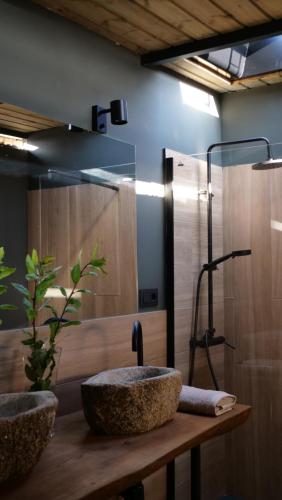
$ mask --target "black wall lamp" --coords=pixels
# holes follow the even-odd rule
[[[107,133],[107,114],[110,113],[111,115],[111,123],[115,125],[122,125],[127,124],[128,120],[127,101],[124,99],[118,99],[110,102],[110,108],[103,108],[97,105],[92,106],[92,130],[96,132],[103,133]]]

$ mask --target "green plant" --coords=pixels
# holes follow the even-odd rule
[[[12,267],[9,267],[4,264],[5,252],[4,247],[0,247],[0,281],[1,281],[6,278],[13,274],[15,272],[16,268]],[[13,310],[17,309],[17,307],[13,305],[9,304],[1,304],[0,306],[0,310]],[[7,290],[7,286],[2,284],[0,286],[0,295],[6,294]],[[0,319],[0,326],[3,322],[2,318]]]
[[[86,265],[81,266],[81,252],[77,261],[70,271],[71,280],[73,285],[69,293],[63,286],[55,284],[56,279],[61,267],[53,267],[55,258],[48,256],[39,259],[37,251],[33,249],[32,254],[26,256],[25,264],[27,273],[25,277],[28,283],[28,287],[18,283],[13,283],[14,288],[24,296],[23,300],[26,316],[32,327],[23,331],[26,338],[21,342],[30,350],[25,367],[25,374],[32,384],[30,390],[34,391],[41,390],[48,390],[51,385],[52,376],[55,366],[56,342],[59,332],[64,328],[75,325],[79,325],[81,321],[66,318],[66,315],[76,313],[81,305],[81,301],[77,298],[77,294],[93,294],[91,290],[79,287],[80,280],[86,276],[95,277],[100,272],[105,273],[106,259],[97,257],[97,245]],[[40,338],[37,324],[40,311],[45,310],[50,311],[50,316],[44,323],[49,327],[49,335],[46,343]],[[64,299],[63,309],[59,313],[51,299],[45,297],[49,288],[57,288]]]

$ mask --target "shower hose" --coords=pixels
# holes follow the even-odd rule
[[[192,386],[193,382],[195,362],[196,349],[197,335],[198,326],[199,308],[200,298],[201,282],[205,269],[202,269],[199,275],[197,284],[196,297],[194,319],[193,324],[191,341],[190,346],[191,346],[190,353],[190,365],[189,370],[188,385]],[[208,365],[214,385],[216,390],[220,390],[216,375],[213,366],[210,354],[209,347],[209,332],[210,331],[206,330],[204,336],[205,344],[205,348],[207,359]]]

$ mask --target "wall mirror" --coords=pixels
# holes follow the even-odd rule
[[[96,296],[83,296],[79,316],[80,320],[137,312],[137,289],[136,212],[135,183],[135,146],[70,125],[58,122],[9,104],[0,103],[0,244],[5,247],[7,264],[15,266],[16,271],[11,280],[24,283],[25,267],[25,254],[35,247],[41,256],[48,255],[55,256],[57,265],[64,266],[57,279],[66,289],[71,286],[69,272],[81,248],[84,259],[89,254],[94,244],[98,243],[100,251],[107,259],[107,275],[92,279],[82,284],[95,291]],[[4,302],[16,304],[19,310],[3,312],[2,329],[20,328],[27,325],[19,294],[10,286]],[[59,306],[61,298],[54,289],[50,293]]]

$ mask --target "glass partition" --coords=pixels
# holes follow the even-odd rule
[[[25,284],[25,255],[35,247],[41,257],[48,255],[55,256],[57,266],[63,266],[58,276],[58,283],[68,289],[71,285],[70,269],[77,260],[78,254],[82,250],[82,262],[89,258],[94,246],[98,244],[98,254],[106,258],[107,275],[84,278],[82,285],[93,290],[96,295],[82,297],[82,305],[79,311],[79,319],[89,319],[98,317],[137,312],[136,212],[135,187],[135,146],[69,125],[62,125],[26,132],[15,130],[0,130],[0,224],[1,244],[5,247],[7,264],[16,267],[16,273],[7,280]],[[18,306],[16,311],[3,311],[2,329],[19,328],[28,324],[23,311],[20,294],[10,287],[4,301]],[[57,289],[49,289],[48,294],[59,306],[62,299]],[[121,271],[126,265],[131,278],[126,280],[126,273]],[[46,319],[42,312],[42,322]]]
[[[196,291],[198,276],[203,264],[208,261],[207,222],[208,190],[212,191],[212,257],[216,259],[237,250],[251,249],[251,254],[228,259],[212,270],[213,312],[213,331],[210,336],[216,339],[225,338],[228,344],[220,343],[209,347],[209,354],[219,388],[236,395],[239,402],[253,406],[251,416],[246,424],[225,438],[220,438],[203,447],[202,461],[204,498],[217,498],[225,494],[247,499],[261,500],[280,497],[282,493],[281,465],[282,443],[278,437],[281,433],[282,410],[279,401],[282,377],[282,245],[282,162],[265,162],[268,157],[266,143],[249,144],[220,147],[211,152],[211,184],[207,187],[207,153],[187,155],[172,151],[173,161],[174,227],[175,345],[175,364],[182,372],[184,383],[188,383],[193,359],[189,342],[194,330]],[[196,347],[193,372],[193,385],[208,389],[215,388],[206,348]],[[208,291],[208,273],[204,273],[200,294],[200,302],[197,332],[197,340],[206,339],[206,333],[209,329]],[[271,145],[272,154],[276,159],[282,154],[281,143]],[[181,481],[184,457],[177,465],[176,482]]]

